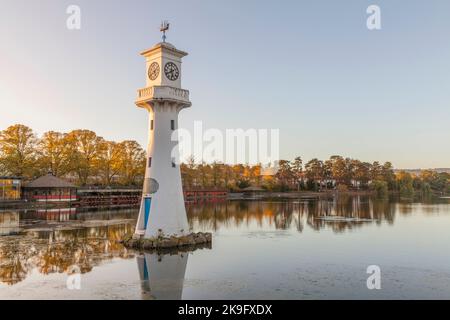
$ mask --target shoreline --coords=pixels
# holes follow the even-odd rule
[[[203,197],[193,200],[191,199],[185,199],[185,203],[189,204],[197,202],[201,203],[214,202],[219,199],[223,201],[234,201],[241,200],[254,201],[266,199],[305,199],[316,200],[333,197],[346,196],[376,196],[376,192],[370,190],[348,191],[327,190],[322,192],[304,191],[292,191],[282,192],[264,191],[248,193],[248,192],[229,192],[226,197],[215,198],[207,197]],[[102,208],[117,209],[124,208],[139,207],[139,202],[119,205],[102,205],[94,206],[90,205],[86,206],[81,204],[79,201],[75,202],[50,203],[40,202],[32,202],[25,200],[17,200],[13,201],[0,201],[0,210],[25,210],[56,209],[78,208],[86,210],[91,208],[94,209]],[[450,194],[440,194],[430,193],[429,196],[441,198],[450,198]],[[387,196],[400,196],[398,192],[391,192]],[[417,195],[412,197],[414,199]]]

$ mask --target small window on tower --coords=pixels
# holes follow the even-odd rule
[[[172,158],[171,163],[173,168],[175,168],[176,167],[175,158]]]
[[[173,120],[171,120],[171,130],[175,130],[175,121]]]
[[[153,130],[154,128],[154,120],[151,120],[150,126],[150,130]]]
[[[148,166],[150,169],[152,161],[152,157],[149,157],[148,162]]]

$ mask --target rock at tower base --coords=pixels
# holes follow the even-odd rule
[[[178,248],[201,245],[212,244],[212,233],[205,233],[199,232],[181,236],[177,236],[165,237],[163,236],[155,238],[144,238],[139,236],[133,235],[129,235],[125,237],[121,242],[124,246],[128,248],[145,250],[162,249]]]

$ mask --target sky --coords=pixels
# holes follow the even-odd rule
[[[0,0],[0,130],[16,123],[22,123],[34,129],[39,135],[50,130],[65,132],[81,128],[89,129],[108,140],[136,140],[145,147],[147,139],[147,112],[135,106],[136,89],[144,87],[146,70],[140,52],[161,41],[159,26],[161,20],[169,20],[172,25],[166,40],[190,54],[183,61],[182,87],[191,91],[192,107],[180,113],[180,127],[192,130],[194,121],[202,121],[204,128],[280,129],[280,158],[291,159],[299,155],[305,160],[315,158],[326,159],[334,153],[366,161],[391,161],[396,168],[450,167],[450,0],[389,0],[231,1],[181,0],[177,1],[61,0]],[[81,30],[69,30],[66,26],[68,5],[78,5],[81,10]],[[368,5],[378,5],[381,10],[381,30],[367,30]]]

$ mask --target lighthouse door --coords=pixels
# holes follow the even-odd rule
[[[144,198],[144,210],[145,214],[144,225],[146,229],[149,217],[151,205],[151,197],[147,197],[149,198]]]

